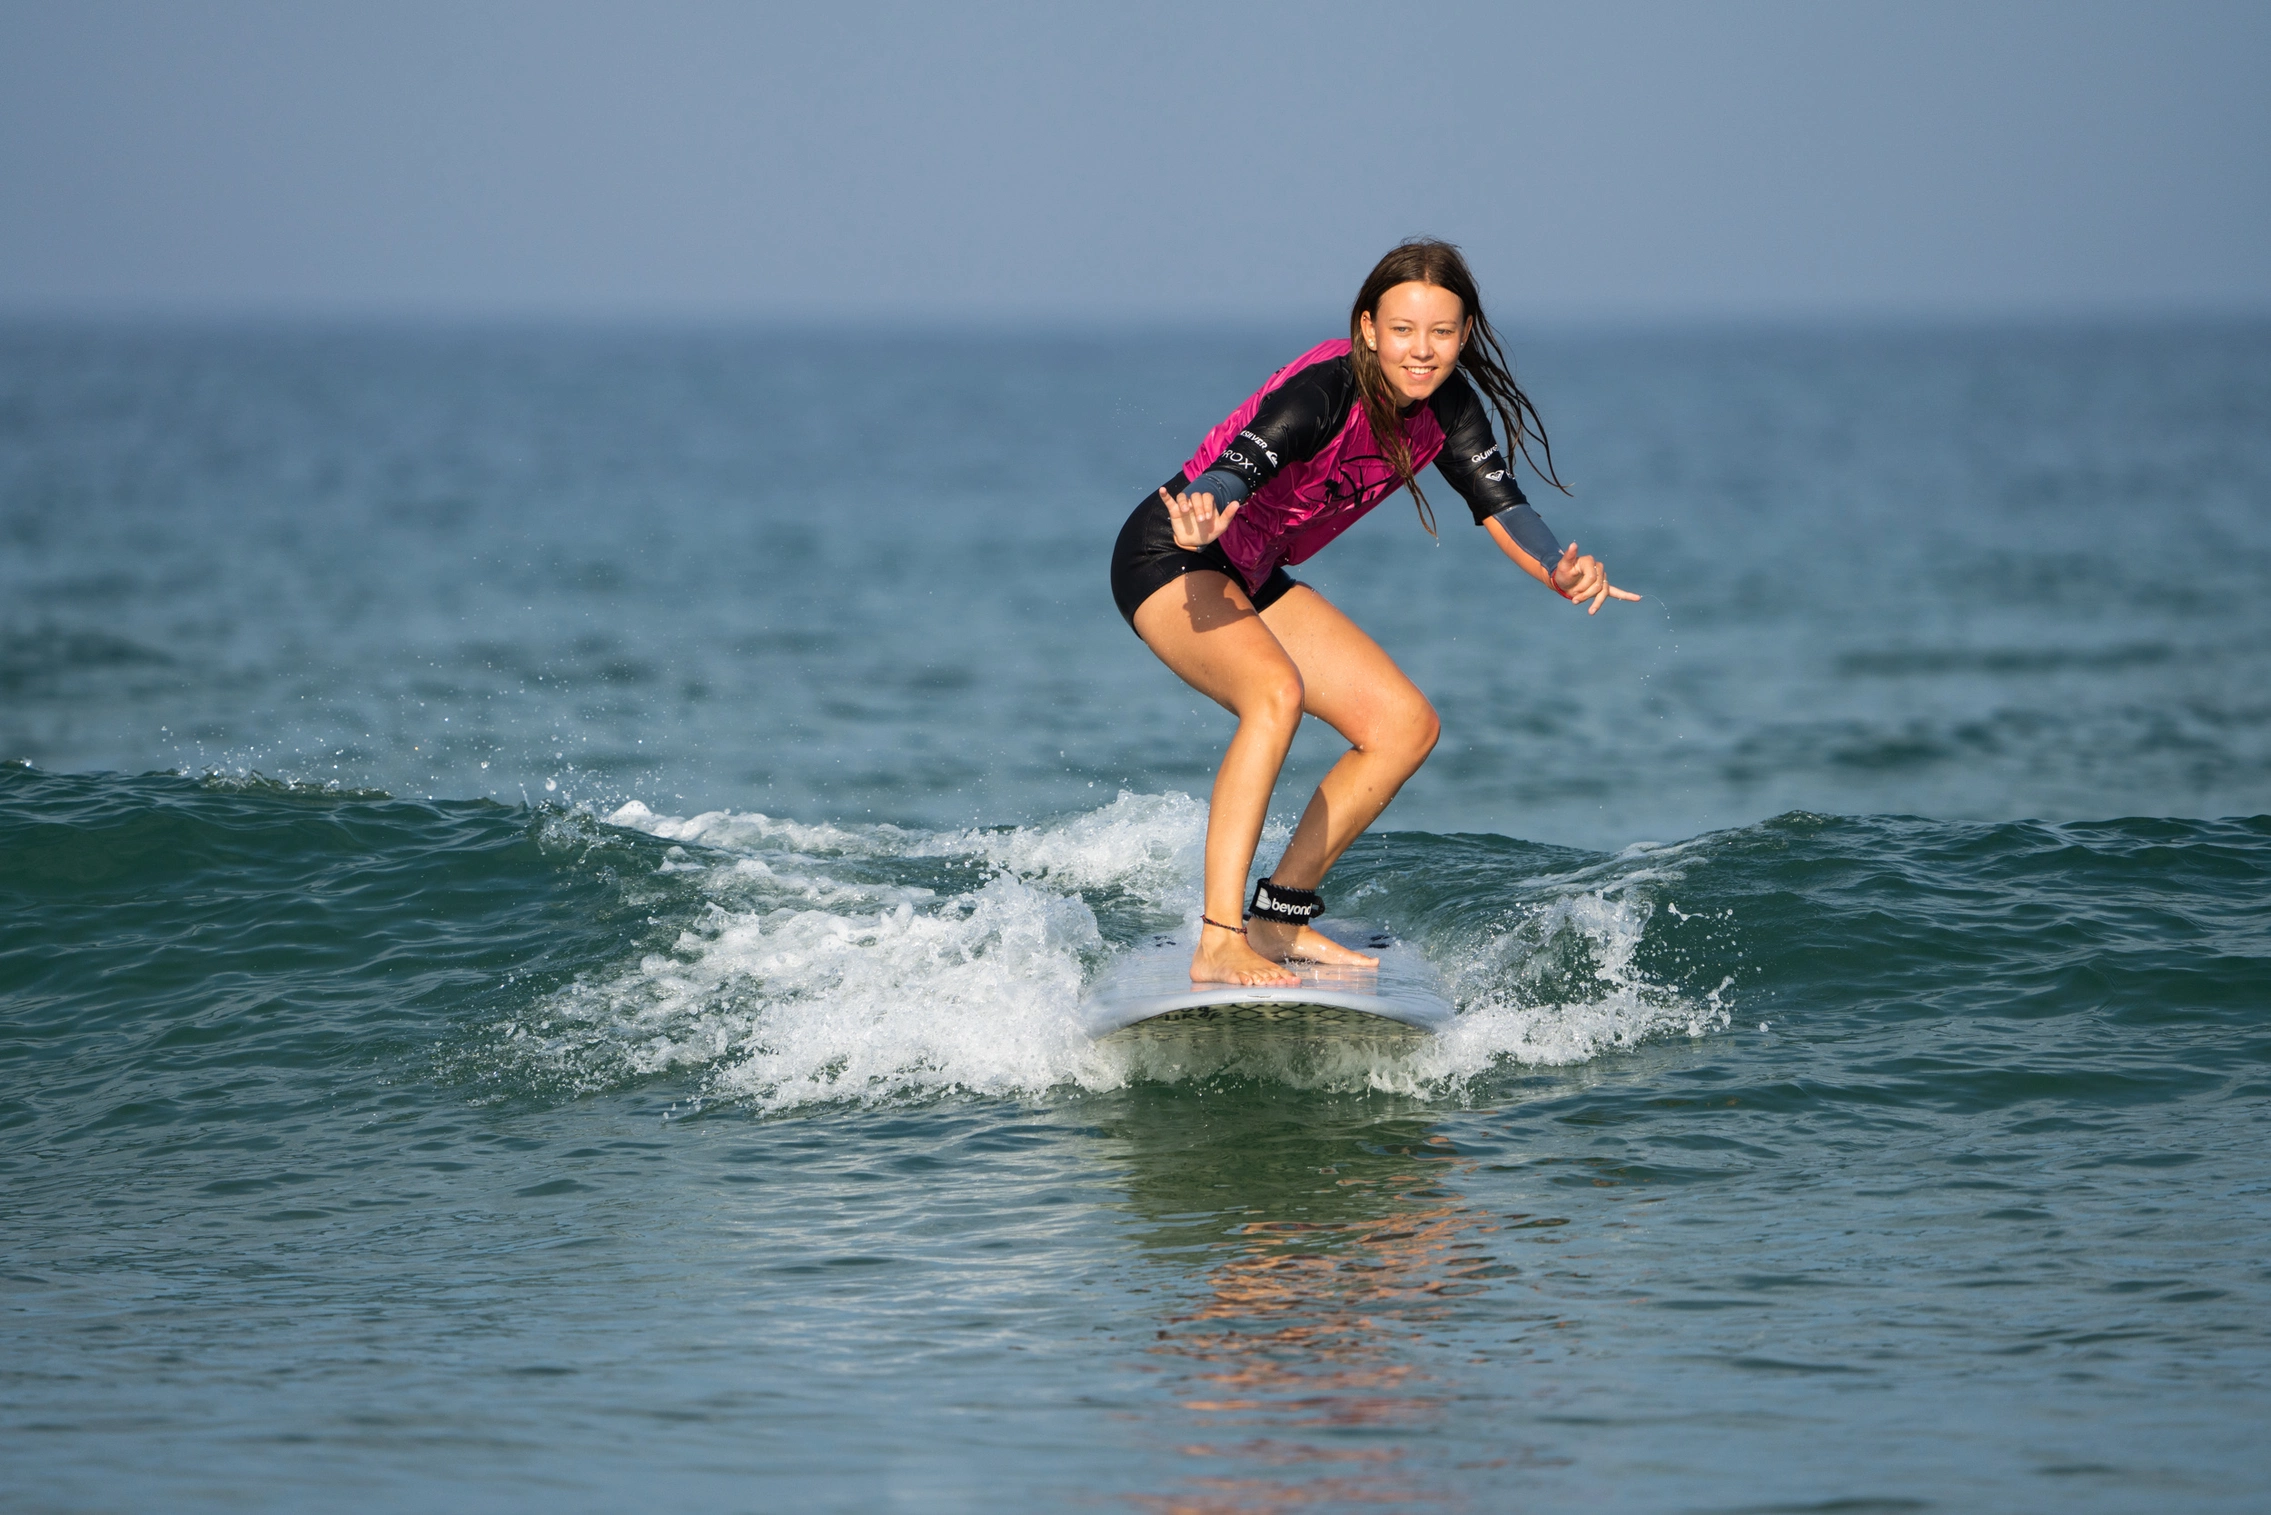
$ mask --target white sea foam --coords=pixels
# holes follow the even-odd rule
[[[1633,964],[1652,907],[1637,884],[1666,880],[1659,857],[1526,886],[1531,905],[1511,927],[1463,948],[1434,944],[1461,1011],[1452,1030],[1411,1052],[1247,1048],[1237,1063],[1159,1065],[1136,1046],[1089,1043],[1073,1017],[1085,985],[1113,955],[1095,909],[1112,914],[1120,932],[1197,919],[1205,808],[1185,795],[1121,795],[1103,808],[1046,826],[923,833],[885,826],[841,827],[719,811],[678,818],[629,802],[604,820],[672,842],[639,900],[662,890],[684,922],[669,945],[563,987],[502,1025],[500,1044],[514,1064],[592,1089],[659,1074],[691,1075],[708,1096],[777,1111],[820,1102],[884,1103],[961,1092],[1032,1097],[1065,1087],[1108,1089],[1138,1078],[1264,1076],[1302,1084],[1443,1093],[1502,1062],[1565,1066],[1666,1033],[1705,1034],[1728,1023],[1715,993],[1698,1001],[1653,982]]]
[[[1501,934],[1454,966],[1450,975],[1462,1011],[1452,1029],[1438,1037],[1426,1056],[1447,1074],[1466,1072],[1501,1057],[1532,1066],[1567,1066],[1668,1033],[1699,1037],[1727,1028],[1732,1015],[1721,1001],[1725,982],[1698,999],[1653,980],[1634,963],[1654,907],[1638,886],[1666,880],[1666,874],[1652,868],[1596,889],[1582,889],[1543,902],[1515,929]],[[1554,992],[1575,981],[1593,991],[1582,997]]]
[[[606,818],[608,823],[679,841],[690,841],[717,848],[752,852],[782,848],[802,853],[846,855],[888,855],[904,850],[921,835],[887,825],[847,828],[825,823],[807,824],[756,814],[712,810],[686,819],[658,815],[642,802],[634,800],[624,804]]]
[[[1107,806],[1048,827],[944,833],[910,849],[910,855],[958,855],[982,858],[1013,875],[1071,889],[1121,888],[1194,920],[1198,908],[1207,809],[1185,794],[1137,795],[1123,791]],[[1262,840],[1265,855],[1284,842],[1283,827],[1273,827]]]

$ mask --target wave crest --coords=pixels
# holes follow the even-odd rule
[[[1561,876],[1485,880],[1502,902],[1495,924],[1450,915],[1404,933],[1445,973],[1461,1013],[1453,1030],[1411,1051],[1233,1047],[1220,1058],[1162,1066],[1129,1043],[1090,1043],[1072,1015],[1087,986],[1124,946],[1197,917],[1206,810],[1189,796],[1121,794],[1105,807],[1048,825],[924,833],[888,826],[838,826],[719,811],[679,819],[631,802],[604,817],[604,824],[671,843],[635,887],[674,937],[611,969],[577,978],[497,1025],[489,1042],[507,1079],[584,1092],[667,1075],[695,1078],[702,1096],[776,1112],[819,1103],[899,1103],[957,1093],[1034,1098],[1062,1088],[1108,1089],[1136,1079],[1268,1078],[1304,1086],[1444,1093],[1497,1066],[1572,1064],[1667,1033],[1706,1034],[1728,1024],[1716,990],[1698,1000],[1654,979],[1635,962],[1654,909],[1648,890],[1669,878],[1660,859],[1600,860]],[[1396,916],[1394,879],[1410,860],[1391,857],[1345,895]],[[1387,838],[1387,850],[1442,844],[1442,838]]]

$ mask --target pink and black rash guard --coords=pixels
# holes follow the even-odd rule
[[[1348,339],[1324,342],[1295,359],[1209,432],[1182,470],[1190,493],[1212,493],[1219,506],[1247,502],[1217,540],[1251,593],[1280,565],[1303,563],[1397,488],[1398,477],[1379,446],[1359,400]],[[1515,542],[1550,571],[1563,547],[1527,502],[1493,433],[1485,407],[1463,373],[1455,372],[1430,398],[1400,419],[1415,471],[1430,462],[1468,504],[1478,526],[1496,516]]]

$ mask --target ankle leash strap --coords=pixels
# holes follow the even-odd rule
[[[1316,893],[1284,886],[1265,879],[1257,882],[1248,912],[1250,916],[1285,924],[1304,925],[1322,912],[1322,902]]]

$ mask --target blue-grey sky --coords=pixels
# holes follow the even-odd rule
[[[1467,246],[1498,310],[1537,319],[2271,312],[2271,5],[2043,3],[1221,4],[807,4],[0,0],[0,313],[997,319],[1275,319],[1338,309],[1385,245],[1417,232]]]

